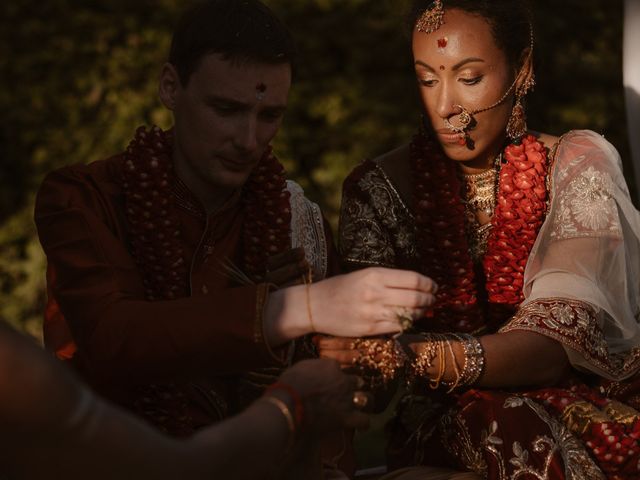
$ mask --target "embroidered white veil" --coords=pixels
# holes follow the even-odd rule
[[[524,282],[525,305],[544,298],[564,298],[586,302],[595,308],[603,337],[583,340],[583,344],[607,350],[611,359],[610,368],[603,368],[589,361],[576,350],[565,345],[571,363],[580,369],[591,371],[610,379],[620,380],[632,374],[628,359],[630,351],[640,343],[640,214],[631,203],[629,192],[623,176],[620,157],[614,147],[601,136],[591,131],[572,131],[563,137],[558,147],[551,175],[551,203],[548,215],[540,231],[526,267]],[[556,320],[553,328],[563,328]],[[585,328],[576,333],[589,331]]]

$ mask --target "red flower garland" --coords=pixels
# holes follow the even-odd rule
[[[266,262],[268,257],[284,251],[291,246],[290,226],[291,222],[290,193],[286,187],[285,170],[272,153],[271,147],[269,147],[245,184],[243,197],[246,208],[246,219],[244,225],[244,265],[249,275],[255,280],[260,279],[265,274]]]
[[[417,242],[421,265],[420,270],[434,279],[439,285],[436,306],[428,325],[436,330],[454,330],[464,332],[475,332],[485,327],[489,318],[478,301],[479,289],[486,285],[489,305],[514,307],[521,303],[524,268],[538,232],[544,220],[547,194],[545,184],[547,168],[545,147],[531,135],[524,137],[520,143],[509,145],[505,150],[499,179],[497,203],[483,263],[484,275],[479,278],[470,256],[465,231],[464,206],[461,197],[461,185],[455,163],[446,157],[436,142],[422,131],[414,139],[410,147],[413,178],[413,204],[417,230]],[[496,308],[497,312],[506,309]]]
[[[184,250],[181,244],[181,227],[172,190],[173,169],[172,154],[172,134],[154,126],[151,130],[139,127],[134,138],[123,155],[122,174],[122,183],[125,199],[125,213],[129,228],[129,240],[132,254],[142,274],[147,298],[151,300],[180,298],[188,295],[188,281]],[[284,169],[272,153],[269,147],[245,184],[243,194],[246,218],[243,234],[244,252],[244,268],[254,280],[258,280],[265,272],[267,257],[290,248],[290,229],[291,213]]]
[[[524,300],[523,291],[523,280],[525,267],[529,256],[545,217],[547,194],[545,183],[547,172],[547,157],[545,148],[534,136],[524,136],[520,144],[511,144],[503,151],[506,162],[500,170],[498,195],[496,209],[492,222],[493,228],[487,243],[487,252],[483,262],[486,279],[485,287],[489,295],[489,302],[500,304],[518,305]]]
[[[148,300],[180,298],[187,295],[187,275],[180,233],[180,222],[175,206],[171,189],[171,180],[173,173],[171,157],[172,143],[171,135],[154,126],[149,132],[143,127],[138,128],[135,136],[123,155],[122,182],[125,199],[125,212],[129,230],[129,241],[132,254],[142,274],[146,295]]]

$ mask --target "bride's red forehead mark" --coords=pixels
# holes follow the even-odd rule
[[[447,37],[442,37],[437,40],[438,48],[443,49],[447,47],[448,41]]]

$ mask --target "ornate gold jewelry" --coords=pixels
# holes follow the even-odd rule
[[[451,341],[451,340],[447,339],[445,343],[447,348],[450,354],[452,359],[453,369],[455,376],[455,380],[451,382],[442,383],[449,385],[449,390],[448,388],[447,393],[451,393],[455,388],[459,386],[459,383],[461,379],[461,375]]]
[[[491,223],[480,224],[477,217],[479,211],[489,217],[493,217],[496,205],[499,168],[502,157],[501,153],[494,162],[494,167],[484,172],[477,174],[462,174],[464,189],[461,196],[464,204],[465,211],[467,240],[471,257],[474,262],[482,258],[486,250],[487,243],[491,230]]]
[[[397,341],[393,339],[387,340],[375,339],[355,339],[355,349],[359,351],[359,355],[353,359],[353,364],[363,370],[362,375],[372,388],[386,385],[395,378],[399,370],[403,368],[407,360],[406,355]]]
[[[433,365],[433,363],[438,354],[437,341],[426,341],[422,346],[422,350],[416,357],[410,367],[407,379],[409,384],[414,382],[419,378],[429,378],[429,370]]]
[[[413,383],[419,379],[429,379],[429,385],[431,389],[438,389],[445,374],[446,367],[445,348],[446,337],[444,335],[432,333],[424,336],[425,342],[421,344],[422,348],[420,353],[416,357],[409,370],[407,377],[407,384]],[[434,377],[429,371],[432,367],[437,359],[438,367]]]
[[[457,117],[458,126],[452,124],[448,118],[446,118],[443,120],[445,127],[454,133],[464,134],[466,130],[472,122],[472,113],[467,110],[461,105],[454,105],[454,108],[458,108],[462,111],[451,118]]]
[[[407,309],[402,309],[396,313],[396,318],[397,318],[403,332],[404,331],[408,330],[413,326],[414,320],[413,316],[411,315]]]
[[[444,23],[444,10],[442,0],[435,0],[429,8],[424,11],[417,21],[415,27],[418,31],[429,34],[439,29]]]
[[[453,334],[461,343],[464,353],[465,359],[460,376],[459,386],[473,386],[478,380],[483,371],[485,362],[484,350],[478,338],[468,334]]]
[[[507,124],[506,131],[508,138],[514,139],[522,137],[527,132],[526,116],[524,108],[522,104],[522,99],[520,95],[516,95],[516,100]]]
[[[464,185],[463,199],[464,199],[466,208],[471,212],[475,213],[480,211],[489,216],[493,215],[495,208],[496,202],[497,170],[496,168],[492,168],[483,172],[476,174],[463,174],[462,177]]]
[[[368,403],[368,398],[366,394],[361,391],[357,391],[353,393],[352,402],[354,406],[358,409],[361,409],[366,407]]]

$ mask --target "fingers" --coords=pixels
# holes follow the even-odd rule
[[[316,345],[318,349],[323,350],[344,350],[353,349],[355,346],[354,342],[358,339],[354,338],[340,337],[324,337],[318,336],[316,341]]]
[[[384,285],[389,288],[412,290],[420,291],[426,293],[434,295],[437,291],[437,285],[432,279],[428,277],[413,271],[395,269],[375,268],[384,276]]]
[[[398,318],[394,318],[393,320],[384,320],[376,322],[370,326],[369,330],[368,335],[373,336],[378,336],[383,335],[400,333],[403,331],[402,326]]]
[[[432,306],[435,302],[436,298],[434,294],[415,290],[392,288],[388,288],[384,290],[385,296],[385,304],[393,306],[415,309],[421,309]]]
[[[335,360],[342,365],[347,366],[352,366],[354,359],[358,357],[357,351],[351,350],[327,350],[320,352],[320,358],[325,358]]]

